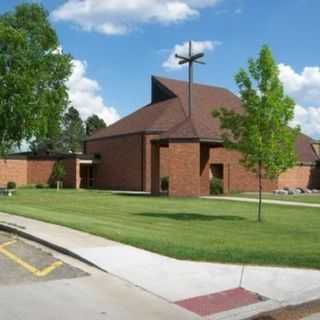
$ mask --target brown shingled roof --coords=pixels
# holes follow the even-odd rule
[[[178,98],[172,98],[167,100],[148,105],[139,109],[133,113],[123,118],[112,125],[97,131],[86,140],[93,140],[108,137],[146,131],[165,131],[185,119],[181,104]]]
[[[312,146],[312,144],[313,144],[317,142],[310,137],[306,135],[301,133],[298,137],[296,141],[296,148],[298,156],[298,160],[302,163],[312,163],[317,161],[320,160]]]
[[[220,141],[221,139],[218,132],[214,132],[213,130],[200,120],[196,121],[192,118],[188,117],[186,119],[170,129],[160,134],[160,140],[175,139],[194,139],[207,140]]]
[[[223,88],[198,84],[194,84],[193,89],[193,106],[191,119],[187,117],[188,111],[188,86],[187,82],[157,77],[152,77],[152,103],[123,118],[114,124],[106,128],[99,130],[87,139],[92,140],[133,133],[138,132],[160,132],[160,139],[193,139],[195,138],[219,141],[221,131],[219,121],[211,115],[213,110],[222,107],[229,108],[237,112],[242,112],[241,103],[238,97],[228,90]],[[296,145],[298,156],[300,162],[313,162],[319,159],[315,153],[312,147],[313,140],[309,137],[302,134],[298,137]]]

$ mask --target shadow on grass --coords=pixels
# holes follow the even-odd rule
[[[143,197],[148,198],[155,197],[147,193],[134,193],[118,192],[112,192],[110,193],[114,196],[125,197]]]
[[[219,215],[209,215],[190,213],[175,213],[171,214],[163,213],[139,213],[134,215],[136,215],[152,218],[163,218],[181,221],[215,221],[219,220],[224,221],[236,221],[247,220],[244,218],[239,216]]]

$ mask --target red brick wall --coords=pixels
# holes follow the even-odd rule
[[[7,159],[9,160],[0,159],[0,184],[1,188],[6,186],[8,181],[15,181],[17,184],[17,186],[22,186],[27,184],[27,160],[25,159]]]
[[[152,150],[151,145],[151,140],[155,139],[159,136],[157,135],[144,135],[143,138],[143,149],[142,153],[143,161],[143,190],[149,192],[151,191],[151,158],[152,160],[151,154]]]
[[[194,196],[196,197],[200,195],[200,143],[170,143],[169,148],[169,173],[170,177],[169,188],[169,196]]]
[[[280,175],[279,180],[279,188],[289,187],[290,188],[294,188],[298,187],[314,189],[312,188],[320,188],[320,168],[313,166],[297,166]]]
[[[66,174],[63,180],[63,186],[69,188],[79,188],[80,186],[80,164],[78,159],[66,159],[61,161],[65,169]]]
[[[241,156],[239,152],[235,151],[228,150],[224,148],[220,147],[221,148],[212,148],[210,151],[210,163],[214,164],[215,163],[224,165],[224,193],[233,192],[246,192],[257,191],[258,187],[258,180],[256,175],[245,168],[239,163]],[[278,188],[278,181],[276,180],[263,179],[263,191],[270,192]]]
[[[165,177],[169,175],[169,163],[168,158],[169,160],[169,148],[167,147],[161,147],[160,150],[160,177]]]
[[[200,144],[200,195],[203,196],[208,196],[210,193],[210,182],[209,173],[210,165],[209,161],[210,157],[210,150],[208,146],[203,144]]]
[[[158,138],[158,135],[145,135],[144,144],[145,142],[144,157],[144,191],[151,191],[151,140]],[[167,147],[160,147],[160,178],[165,177],[169,175],[169,164],[168,160],[169,148]]]
[[[101,155],[101,163],[96,165],[95,170],[95,186],[99,188],[126,190],[134,190],[139,191],[143,189],[142,165],[143,167],[142,148],[144,139],[142,135],[138,134],[130,135],[86,142],[86,153],[91,154],[97,153]]]
[[[152,144],[151,167],[151,194],[156,195],[160,194],[160,146],[157,144]]]
[[[30,159],[29,161],[28,159],[27,183],[32,185],[35,184],[49,184],[51,181],[52,173],[54,165],[56,161],[57,160],[37,159]]]

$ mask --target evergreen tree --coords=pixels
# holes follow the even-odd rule
[[[83,122],[77,109],[70,107],[65,114],[63,120],[63,131],[62,135],[63,147],[64,151],[69,152],[82,152],[82,142],[85,137],[85,130]]]
[[[95,114],[87,118],[85,125],[86,123],[86,132],[87,136],[89,136],[99,129],[106,128],[107,126],[104,120],[100,118],[96,115]]]

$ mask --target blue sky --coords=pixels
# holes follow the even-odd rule
[[[179,79],[186,79],[186,69],[177,69],[169,64],[164,68],[164,63],[176,45],[181,45],[190,39],[204,44],[206,65],[196,67],[196,81],[225,87],[237,93],[233,77],[240,67],[245,67],[248,58],[257,54],[262,44],[266,43],[271,47],[280,66],[281,74],[287,93],[296,99],[297,105],[295,122],[302,125],[303,131],[320,139],[320,72],[319,68],[320,50],[319,32],[320,22],[318,15],[320,11],[320,0],[314,0],[144,0],[39,0],[51,13],[51,20],[58,33],[64,51],[71,53],[75,60],[76,73],[70,83],[71,96],[84,118],[94,111],[109,121],[115,120],[118,116],[123,116],[148,103],[150,99],[150,78],[152,74]],[[13,0],[0,0],[0,12],[5,12],[23,1]],[[130,8],[124,2],[131,3]],[[82,91],[88,91],[85,96]]]

